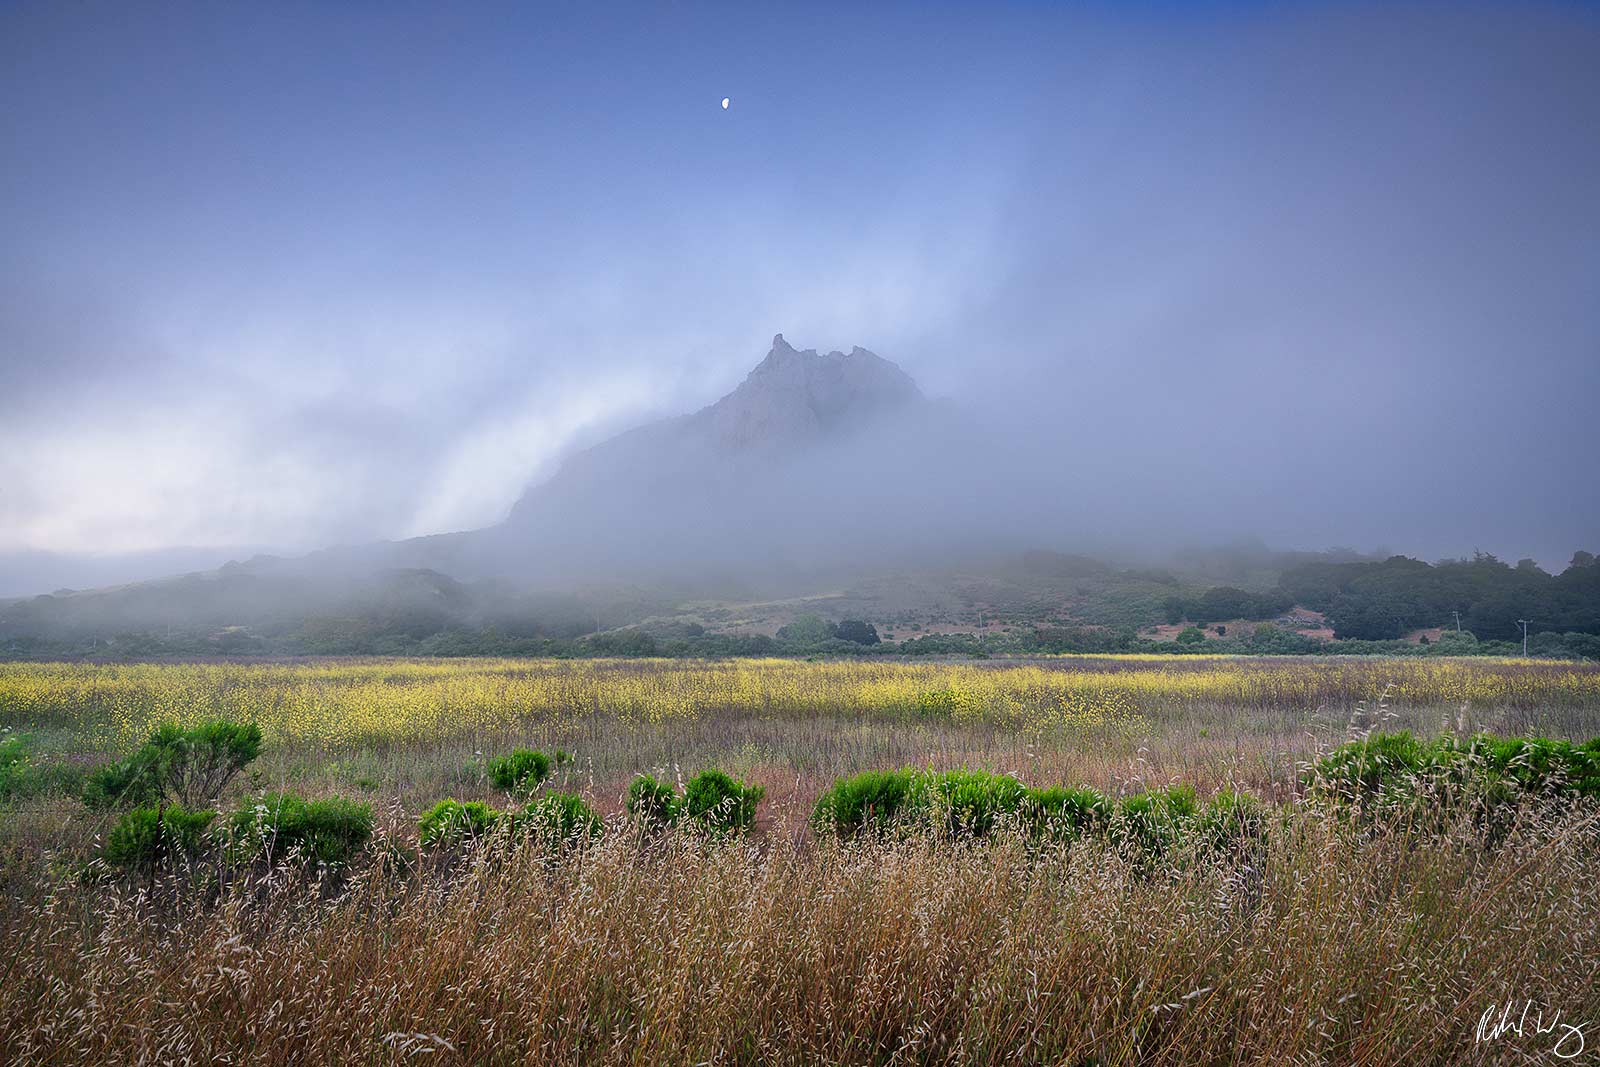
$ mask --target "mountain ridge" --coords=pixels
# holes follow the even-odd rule
[[[837,489],[839,460],[853,451],[869,453],[884,440],[908,441],[916,435],[893,420],[910,412],[932,418],[935,404],[899,365],[857,345],[848,352],[795,348],[779,332],[766,354],[733,389],[698,410],[645,423],[572,454],[548,478],[527,485],[503,521],[486,527],[393,540],[334,545],[295,555],[243,553],[212,569],[179,569],[84,587],[81,592],[138,598],[137,590],[199,579],[257,577],[290,583],[355,581],[385,571],[430,570],[459,581],[498,579],[548,584],[601,577],[638,581],[653,573],[720,581],[737,573],[748,577],[780,572],[804,554],[801,519],[823,513]],[[717,529],[727,540],[711,549],[703,531]]]
[[[734,390],[691,417],[708,421],[722,443],[734,446],[772,444],[783,438],[825,432],[871,416],[877,411],[924,399],[919,386],[898,365],[857,345],[847,354],[835,350],[821,356],[815,349],[796,350],[780,333],[775,335],[769,352]]]
[[[857,345],[848,353],[795,348],[779,332],[766,355],[733,390],[695,412],[664,418],[627,430],[570,456],[547,480],[527,486],[501,525],[517,529],[533,522],[545,498],[567,494],[590,495],[648,478],[673,478],[694,472],[708,478],[733,475],[744,463],[760,464],[794,450],[846,438],[893,415],[928,403],[917,383],[897,364]]]

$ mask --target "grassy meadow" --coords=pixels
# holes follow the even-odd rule
[[[1031,782],[1080,782],[1114,790],[1125,781],[1185,778],[1204,791],[1230,782],[1272,795],[1293,787],[1298,765],[1356,729],[1397,728],[1579,737],[1600,731],[1600,666],[1552,661],[1409,659],[1072,656],[1025,662],[958,663],[766,660],[332,660],[270,664],[0,664],[0,729],[29,735],[40,752],[90,764],[134,745],[161,721],[185,724],[215,717],[258,723],[267,743],[253,773],[261,787],[340,792],[411,810],[444,794],[489,796],[481,758],[522,745],[568,749],[579,757],[569,773],[600,808],[615,807],[630,777],[643,770],[685,775],[712,764],[759,780],[779,810],[788,796],[803,810],[835,778],[861,770],[906,764],[1010,771]]]
[[[1586,739],[1600,734],[1600,665],[1531,660],[1085,656],[990,662],[734,660],[317,660],[259,664],[0,664],[0,734],[47,785],[0,802],[0,935],[11,948],[0,967],[0,1059],[8,1062],[931,1063],[1543,1062],[1584,1042],[1565,1028],[1479,1039],[1484,1010],[1531,998],[1545,1016],[1595,1027],[1585,1056],[1600,1049],[1600,815],[1589,800],[1530,795],[1509,822],[1443,804],[1426,818],[1350,819],[1307,794],[1308,768],[1332,747],[1377,731]],[[190,872],[116,878],[97,860],[113,816],[84,807],[66,782],[135,748],[159,723],[194,724],[218,717],[261,727],[260,754],[222,798],[231,805],[272,790],[370,804],[376,826],[370,859],[337,872],[278,869],[201,891]],[[1203,802],[1235,790],[1261,799],[1264,828],[1248,848],[1173,847],[1155,857],[1100,838],[1053,843],[1001,832],[974,841],[911,832],[838,841],[812,827],[816,799],[840,777],[901,767],[1002,771],[1031,786],[1088,786],[1112,798],[1183,783]],[[520,747],[571,752],[546,787],[579,794],[607,823],[604,838],[584,848],[488,850],[444,859],[416,849],[418,817],[440,798],[505,803],[488,770],[492,758]],[[643,771],[674,784],[714,766],[765,789],[750,833],[726,839],[641,835],[623,810],[630,781]]]

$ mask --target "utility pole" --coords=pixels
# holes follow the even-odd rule
[[[1456,627],[1456,631],[1461,633],[1460,610],[1456,610],[1451,612],[1454,616]]]
[[[1523,634],[1523,656],[1527,657],[1528,628],[1532,620],[1520,619],[1516,621],[1521,626]]]

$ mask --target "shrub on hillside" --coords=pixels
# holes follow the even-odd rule
[[[861,645],[875,645],[880,643],[880,637],[874,624],[861,620],[843,620],[831,628],[833,638]]]
[[[655,638],[645,631],[635,628],[630,628],[610,632],[594,634],[586,638],[583,643],[586,652],[592,655],[627,657],[645,657],[657,655],[658,647]]]
[[[776,635],[778,641],[799,648],[806,648],[820,646],[835,638],[835,628],[818,615],[807,613],[798,616],[792,621],[779,628]]]

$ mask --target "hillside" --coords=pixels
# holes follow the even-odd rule
[[[1185,647],[1267,652],[1326,651],[1325,640],[1443,642],[1459,611],[1467,629],[1498,642],[1520,637],[1518,618],[1529,618],[1531,634],[1600,634],[1600,568],[1582,551],[1561,576],[1487,557],[1437,564],[1351,552],[1277,552],[1252,539],[1154,557],[1132,552],[1095,557],[1049,550],[1062,536],[1060,522],[983,492],[994,480],[983,462],[972,462],[960,409],[929,399],[901,367],[871,352],[798,350],[780,336],[738,387],[700,411],[643,425],[573,455],[548,480],[527,487],[504,521],[486,529],[320,551],[297,559],[260,555],[211,570],[114,587],[0,602],[0,651],[10,655],[163,655],[339,653],[732,653],[806,650],[845,621],[867,622],[902,651],[990,653]]]

